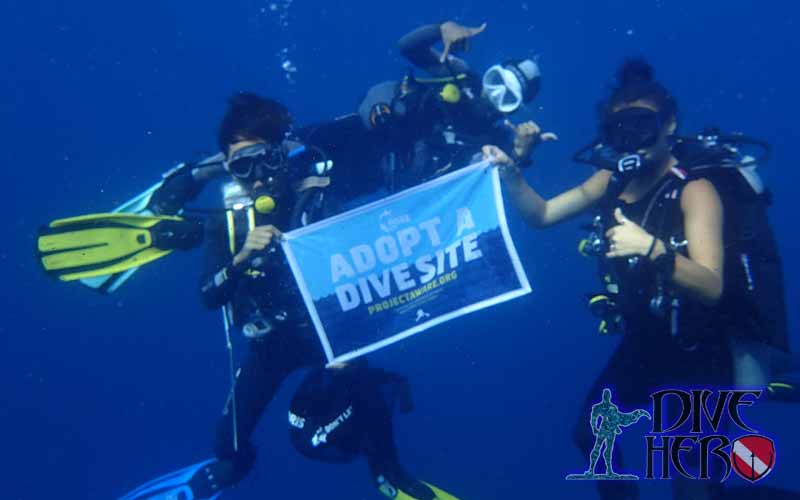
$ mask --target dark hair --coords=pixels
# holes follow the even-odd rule
[[[641,100],[650,102],[656,106],[664,121],[677,118],[677,104],[675,100],[665,87],[654,78],[654,71],[651,65],[645,60],[640,58],[626,60],[617,71],[617,84],[612,90],[609,98],[599,105],[599,112],[601,120],[608,116],[619,105]]]
[[[220,124],[218,132],[218,144],[221,151],[226,152],[229,146],[241,140],[262,140],[270,142],[279,142],[289,130],[292,120],[287,108],[275,100],[262,97],[253,93],[242,92],[232,95],[228,102],[228,108]]]

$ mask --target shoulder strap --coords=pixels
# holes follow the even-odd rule
[[[669,174],[656,189],[655,193],[647,207],[644,214],[640,225],[645,229],[650,222],[651,224],[654,216],[653,212],[659,204],[665,202],[671,207],[678,206],[682,189],[689,180],[689,176],[686,171],[677,167],[672,167]],[[656,223],[657,234],[663,232],[665,223],[671,210],[662,210],[661,216]]]

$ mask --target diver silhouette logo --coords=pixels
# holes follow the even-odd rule
[[[614,472],[612,461],[613,453],[616,437],[622,433],[622,428],[633,425],[643,417],[652,420],[651,414],[641,408],[629,413],[622,412],[611,400],[612,395],[610,389],[604,388],[602,395],[602,401],[592,406],[590,420],[590,424],[596,439],[594,446],[590,454],[589,468],[582,474],[571,474],[566,477],[567,480],[639,480],[638,476],[631,474],[622,474]],[[605,473],[601,474],[594,473],[601,454],[601,449],[606,468]]]
[[[417,323],[424,319],[429,318],[431,315],[422,309],[418,309],[416,313],[415,323],[416,322]]]

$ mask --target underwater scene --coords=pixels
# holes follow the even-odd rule
[[[320,498],[335,500],[666,499],[800,499],[800,365],[798,236],[793,194],[800,139],[791,118],[800,115],[799,6],[792,2],[627,0],[540,2],[402,2],[285,0],[69,2],[4,2],[3,170],[14,231],[6,237],[3,332],[7,398],[1,412],[4,499],[234,500]]]

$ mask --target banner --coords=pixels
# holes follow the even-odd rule
[[[507,228],[497,169],[486,162],[481,162],[376,202],[285,234],[282,244],[329,362],[345,361],[379,349],[449,320],[530,293],[530,287]]]

